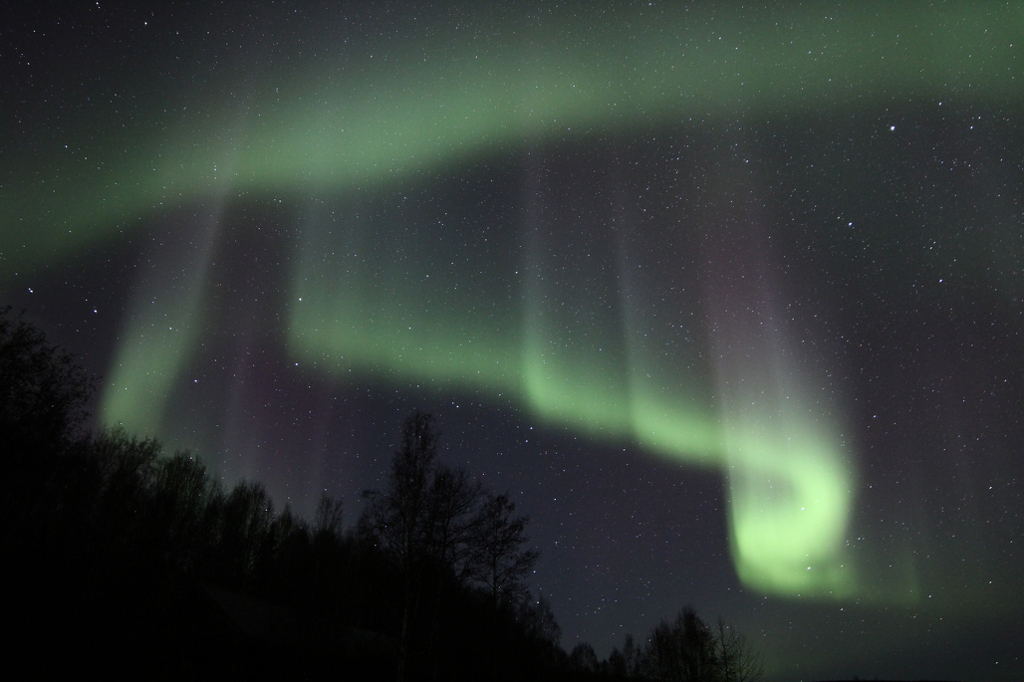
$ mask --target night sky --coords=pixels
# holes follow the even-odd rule
[[[467,467],[495,492],[510,491],[542,556],[530,585],[552,603],[567,648],[588,640],[601,656],[691,603],[706,619],[735,622],[766,655],[771,681],[850,677],[1024,680],[1024,10],[1019,3],[855,3],[751,8],[732,3],[269,3],[16,2],[7,6],[0,27],[0,295],[99,376],[93,410],[97,427],[116,424],[197,454],[226,482],[262,480],[278,505],[309,515],[322,490],[344,499],[348,524],[359,516],[361,490],[383,485],[402,419],[415,409],[432,412],[442,431],[442,460]]]

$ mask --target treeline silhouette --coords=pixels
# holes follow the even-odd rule
[[[5,309],[0,314],[0,428],[7,473],[2,478],[3,521],[0,536],[8,578],[9,650],[36,674],[99,672],[148,677],[307,677],[329,675],[371,680],[552,680],[557,679],[756,680],[761,661],[742,638],[722,622],[713,630],[690,609],[657,627],[640,647],[630,638],[602,662],[588,644],[577,645],[570,654],[560,648],[560,629],[546,600],[532,597],[526,580],[539,554],[528,546],[527,523],[507,494],[489,492],[467,472],[438,461],[438,433],[430,415],[416,413],[406,418],[384,489],[365,491],[364,511],[356,523],[345,528],[341,501],[323,497],[311,522],[275,506],[261,483],[242,481],[227,490],[188,452],[165,456],[158,441],[133,437],[118,428],[90,434],[85,407],[94,385],[69,355],[47,343],[42,333]]]

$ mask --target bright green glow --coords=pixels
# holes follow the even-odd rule
[[[166,319],[155,320],[135,319],[130,323],[131,333],[123,342],[103,395],[101,417],[106,424],[124,424],[135,432],[147,434],[159,434],[166,404],[173,389],[181,380],[181,372],[196,347],[197,336],[193,328],[176,329],[164,326]],[[172,319],[184,319],[181,315],[173,314]]]
[[[278,196],[308,194],[308,189],[388,184],[501,146],[520,146],[523,141],[617,131],[717,118],[810,112],[820,108],[888,106],[894,97],[947,97],[954,87],[973,101],[1021,98],[1015,55],[1024,23],[1020,4],[980,8],[958,4],[936,7],[907,3],[862,3],[837,13],[777,10],[736,13],[720,7],[694,10],[664,2],[653,12],[646,8],[606,6],[581,16],[548,16],[540,26],[486,13],[465,16],[465,26],[479,26],[487,44],[465,41],[465,35],[444,27],[426,38],[412,36],[385,59],[361,54],[331,63],[273,68],[223,104],[207,101],[220,91],[166,94],[168,111],[199,110],[202,115],[166,114],[140,129],[133,126],[75,157],[54,157],[50,168],[8,182],[0,195],[0,250],[5,256],[2,275],[68,255],[90,242],[118,237],[122,221],[196,200],[224,187]],[[33,169],[39,164],[34,155],[22,161]]]
[[[852,504],[851,478],[834,449],[834,438],[820,437],[809,428],[791,430],[792,437],[771,439],[729,439],[730,518],[734,556],[741,579],[747,584],[764,590],[813,596],[844,597],[855,593],[853,567],[848,568],[842,551],[848,517]]]
[[[387,232],[369,223],[331,224],[314,212],[303,230],[304,240],[295,280],[294,304],[290,311],[289,331],[292,347],[306,362],[331,372],[353,368],[374,373],[385,379],[393,375],[489,390],[518,382],[519,354],[507,352],[518,333],[518,320],[496,301],[488,283],[493,272],[469,272],[461,267],[480,245],[469,244],[460,255],[455,244],[433,259],[428,256],[435,248],[436,239],[415,235],[416,230]],[[404,215],[395,219],[400,225],[413,218]]]
[[[829,13],[696,11],[664,3],[655,14],[605,5],[582,17],[548,16],[541,29],[487,14],[466,17],[491,38],[481,45],[444,30],[426,40],[411,39],[389,62],[362,56],[271,71],[257,77],[243,104],[215,108],[207,117],[154,120],[132,139],[98,141],[88,160],[56,159],[44,174],[12,178],[0,193],[1,277],[63,258],[91,243],[118,237],[126,220],[234,192],[295,199],[314,193],[396,185],[505,146],[697,121],[889,104],[893,97],[940,97],[955,89],[973,101],[1021,98],[1015,51],[1024,27],[1020,5],[973,7],[863,2],[832,17]],[[851,476],[833,433],[805,411],[758,413],[734,407],[750,396],[734,395],[717,421],[706,379],[691,372],[701,361],[683,353],[667,358],[639,332],[652,322],[622,304],[623,329],[560,318],[549,302],[560,290],[537,279],[538,261],[519,289],[525,301],[512,303],[481,278],[455,292],[436,265],[415,251],[396,261],[397,237],[353,227],[333,258],[323,225],[311,225],[295,280],[287,337],[296,357],[339,376],[355,371],[406,383],[411,379],[516,396],[543,418],[597,438],[631,438],[663,455],[724,469],[729,481],[734,555],[743,581],[766,591],[841,596],[858,588],[842,560],[841,543],[851,504]],[[147,434],[158,431],[170,395],[196,350],[207,255],[171,301],[155,307],[146,292],[162,290],[164,280],[145,283],[126,328],[103,401],[104,419]],[[375,248],[384,253],[365,259],[352,255]],[[509,271],[497,280],[519,282]]]
[[[733,556],[742,581],[760,590],[834,599],[858,594],[854,572],[843,552],[852,500],[853,478],[847,456],[841,450],[832,419],[805,396],[814,382],[787,355],[784,338],[765,338],[761,325],[730,327],[730,339],[716,345],[723,405],[712,410],[714,388],[705,380],[698,351],[674,337],[689,335],[663,320],[692,319],[685,309],[699,305],[678,294],[665,298],[660,284],[671,272],[654,273],[648,281],[633,281],[619,304],[614,295],[619,272],[573,272],[557,253],[573,241],[559,224],[533,228],[520,255],[479,253],[472,267],[452,271],[431,262],[430,245],[441,241],[430,219],[412,210],[398,219],[404,229],[389,234],[377,221],[339,218],[329,225],[309,225],[295,280],[295,303],[289,325],[291,347],[296,356],[340,377],[369,374],[403,383],[423,381],[514,397],[547,422],[602,440],[631,439],[659,454],[696,465],[721,467],[728,479]],[[519,303],[499,295],[510,280],[526,292]],[[465,260],[454,245],[444,259]],[[627,297],[644,302],[629,307]],[[543,215],[529,219],[543,225]]]
[[[196,243],[160,245],[161,250],[174,250],[179,252],[175,261],[188,265],[179,271],[165,270],[153,273],[151,279],[138,289],[133,308],[135,312],[121,332],[121,341],[117,358],[111,369],[99,414],[106,424],[121,424],[140,434],[155,435],[161,433],[161,425],[168,401],[190,359],[200,350],[202,321],[200,298],[208,273],[219,214],[223,206],[222,202],[211,214],[203,218],[192,217],[199,222],[200,239]]]

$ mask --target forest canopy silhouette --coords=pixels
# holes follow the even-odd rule
[[[8,469],[3,479],[2,545],[13,574],[9,620],[16,625],[12,650],[54,673],[94,669],[153,677],[270,677],[345,673],[358,679],[477,680],[612,679],[750,681],[762,676],[761,657],[738,632],[721,622],[711,628],[691,608],[660,624],[639,644],[631,636],[603,662],[585,642],[568,653],[561,648],[559,626],[544,597],[532,594],[528,580],[540,553],[529,544],[528,521],[508,494],[488,491],[469,471],[442,463],[438,453],[439,432],[430,414],[416,412],[405,419],[384,488],[365,491],[362,515],[346,528],[342,501],[323,496],[311,522],[275,505],[260,482],[241,480],[228,490],[188,451],[165,455],[159,442],[114,429],[90,432],[86,407],[94,382],[69,354],[48,343],[40,331],[7,308],[0,312],[0,425]]]

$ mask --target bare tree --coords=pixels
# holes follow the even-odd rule
[[[455,469],[439,464],[434,470],[429,492],[428,533],[427,549],[430,554],[431,566],[434,581],[429,640],[427,652],[431,658],[432,676],[435,680],[438,675],[437,649],[441,634],[441,615],[445,602],[447,575],[454,576],[459,584],[463,584],[470,574],[472,552],[470,547],[474,537],[475,512],[482,497],[482,486],[463,469]]]
[[[636,678],[640,676],[643,653],[637,646],[632,633],[626,633],[624,645],[621,651],[617,648],[613,649],[608,659],[610,674],[613,678],[622,680]]]
[[[648,678],[675,682],[702,682],[714,680],[716,676],[715,638],[710,628],[689,606],[681,610],[673,622],[662,621],[650,635],[643,657],[642,673]]]
[[[343,514],[343,502],[339,499],[335,500],[323,492],[320,498],[314,519],[313,530],[314,538],[325,534],[337,538],[341,538]]]
[[[424,557],[429,536],[430,484],[435,467],[438,435],[434,432],[432,415],[417,412],[406,419],[403,425],[400,448],[394,455],[385,491],[369,490],[363,493],[369,504],[365,512],[369,524],[383,551],[393,556],[404,571],[411,573],[416,563]]]
[[[431,506],[430,491],[437,453],[438,434],[434,430],[432,415],[417,412],[408,417],[403,424],[400,447],[394,456],[386,490],[382,492],[375,490],[364,491],[364,496],[368,501],[363,522],[370,530],[384,552],[392,557],[401,571],[403,583],[402,617],[399,644],[399,658],[396,679],[401,682],[405,679],[411,653],[412,627],[420,601],[423,563],[429,552],[428,548],[432,525],[430,517]]]
[[[569,664],[573,671],[586,675],[594,675],[598,672],[599,664],[596,654],[592,646],[586,642],[579,642],[573,648],[569,656]]]
[[[216,519],[215,542],[215,569],[222,579],[227,579],[237,586],[249,586],[257,582],[273,544],[273,522],[276,517],[273,502],[262,484],[242,480],[225,496],[215,495],[210,502]]]
[[[526,516],[515,516],[515,505],[506,493],[501,495],[487,494],[480,510],[477,528],[477,539],[474,546],[475,577],[489,593],[495,606],[503,599],[514,600],[527,594],[525,579],[539,557],[538,551],[523,548],[528,540],[524,530],[530,518]]]
[[[4,435],[6,456],[21,455],[20,448],[52,448],[65,445],[85,424],[87,416],[86,403],[93,390],[93,381],[76,363],[73,357],[47,342],[43,333],[20,317],[12,316],[10,306],[0,307],[0,428]]]
[[[720,617],[715,634],[716,659],[721,673],[720,678],[723,682],[755,682],[763,676],[764,670],[764,661],[763,657],[734,626],[727,625]]]
[[[158,464],[152,500],[154,514],[164,528],[163,549],[164,556],[184,571],[193,570],[200,562],[205,540],[206,527],[203,521],[212,490],[212,485],[205,466],[196,458],[185,452],[179,452],[169,459],[162,459]]]
[[[638,679],[681,682],[755,682],[763,677],[764,669],[764,658],[737,629],[720,619],[714,628],[705,623],[689,606],[680,611],[673,622],[663,620],[651,633],[642,652],[635,647],[631,636],[627,635],[625,651],[615,650],[609,659],[610,673],[619,679]]]
[[[428,529],[429,535],[427,547],[438,566],[451,571],[461,583],[469,576],[471,567],[472,545],[476,536],[477,510],[483,498],[483,487],[464,469],[438,465],[433,474],[429,492]]]
[[[462,469],[445,466],[437,461],[437,434],[431,416],[417,412],[404,421],[400,448],[394,456],[386,488],[363,493],[368,502],[360,524],[398,568],[403,580],[402,622],[399,649],[398,680],[408,677],[412,657],[424,655],[428,665],[440,639],[441,615],[450,585],[473,581],[486,589],[495,604],[520,601],[526,594],[525,578],[538,558],[538,552],[525,548],[527,516],[515,516],[515,506],[507,495],[485,494],[481,485]],[[416,647],[413,639],[425,636]]]
[[[535,601],[531,600],[520,603],[518,619],[527,627],[529,633],[554,647],[558,647],[561,636],[561,629],[557,622],[550,604],[543,594],[540,594]]]

